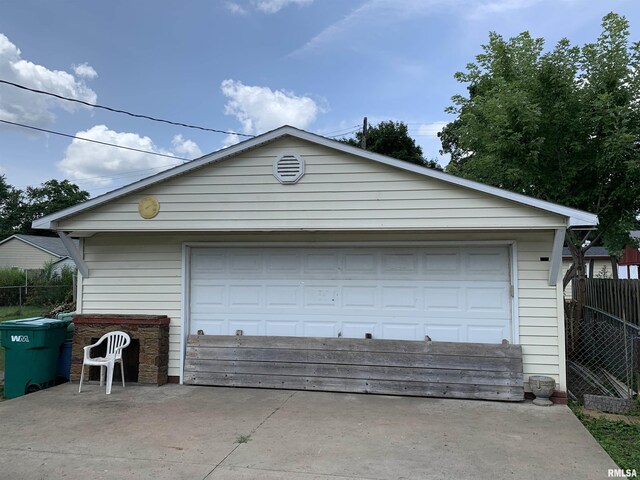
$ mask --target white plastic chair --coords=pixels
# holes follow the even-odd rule
[[[79,387],[79,393],[81,392],[84,375],[84,371],[85,365],[92,366],[100,366],[100,386],[103,387],[105,371],[106,369],[106,394],[110,394],[112,383],[115,363],[120,363],[121,369],[122,384],[125,388],[124,370],[122,358],[122,350],[130,344],[130,337],[127,333],[120,331],[115,331],[104,334],[96,343],[84,347],[84,356]],[[105,340],[107,341],[106,353],[104,357],[99,357],[91,358],[91,349],[98,346]]]

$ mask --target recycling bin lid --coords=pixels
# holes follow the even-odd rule
[[[14,330],[18,329],[29,330],[42,330],[66,327],[69,323],[63,320],[59,320],[43,317],[33,317],[31,318],[4,321],[0,323],[0,330]]]

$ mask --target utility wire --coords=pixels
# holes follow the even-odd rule
[[[325,133],[324,136],[328,136],[331,137],[341,135],[339,132],[347,130],[350,131],[346,133],[348,133],[354,129],[358,128],[359,129],[361,128],[361,124],[357,124],[350,127],[346,127],[339,129],[330,131]]]
[[[63,100],[77,103],[96,108],[127,115],[137,118],[141,118],[157,122],[165,123],[178,126],[212,132],[233,135],[248,137],[255,137],[255,135],[234,132],[215,129],[161,119],[145,115],[133,113],[128,111],[118,109],[98,104],[94,104],[84,101],[59,95],[54,93],[36,89],[12,82],[0,79],[0,83],[12,86],[17,88],[36,93],[51,96]]]
[[[6,120],[0,119],[0,122],[7,124],[38,131],[69,138],[90,142],[107,146],[153,155],[189,162],[191,159],[155,152],[124,146],[96,140],[63,133],[37,127],[23,124]]]

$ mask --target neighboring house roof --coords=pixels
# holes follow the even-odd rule
[[[289,126],[284,126],[279,128],[232,146],[204,156],[187,163],[146,178],[74,206],[36,220],[32,224],[35,229],[56,229],[56,222],[158,183],[220,161],[229,157],[271,142],[282,137],[289,136],[346,153],[443,181],[447,183],[471,189],[562,216],[567,217],[567,227],[593,227],[597,225],[597,215],[566,207],[465,179],[361,149]]]
[[[586,259],[597,258],[607,259],[610,258],[609,252],[605,247],[601,246],[594,246],[589,248],[586,253],[585,256]],[[563,247],[563,258],[571,258],[571,253],[568,247]]]
[[[69,257],[69,254],[59,237],[51,237],[19,234],[15,234],[0,242],[1,245],[13,239],[15,239],[23,242],[61,259]]]

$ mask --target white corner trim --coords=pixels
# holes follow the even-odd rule
[[[562,253],[565,237],[565,229],[557,229],[555,232],[554,240],[551,254],[549,270],[549,278],[548,282],[550,286],[556,286],[560,269],[562,262]]]
[[[74,261],[77,267],[83,278],[89,278],[89,270],[80,252],[73,241],[68,236],[65,232],[58,231],[58,235],[66,248],[70,256]]]
[[[217,162],[221,160],[270,142],[285,136],[289,136],[339,151],[446,182],[455,185],[471,189],[562,216],[566,217],[568,227],[595,227],[598,223],[597,215],[566,207],[465,179],[452,175],[392,158],[355,147],[289,126],[284,126],[227,148],[222,149],[189,162],[141,180],[68,208],[33,221],[31,226],[35,229],[57,229],[56,222],[121,197],[138,191],[168,179]]]
[[[513,289],[513,295],[511,299],[512,307],[512,343],[516,344],[520,344],[519,313],[519,285],[518,262],[518,254],[517,241],[514,240],[509,242],[511,258],[511,281]]]
[[[182,322],[180,352],[180,364],[179,383],[184,384],[184,371],[186,352],[187,339],[190,326],[190,254],[191,248],[186,242],[182,244],[182,267],[181,271],[182,279],[182,296],[181,300],[182,304],[181,308]]]

